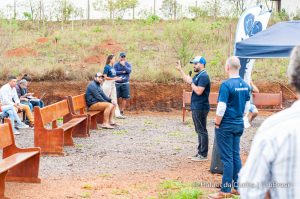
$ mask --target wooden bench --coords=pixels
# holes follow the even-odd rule
[[[84,115],[74,115],[71,113],[69,104],[67,99],[64,100],[42,108],[38,107],[34,107],[34,115],[35,119],[34,124],[34,145],[41,148],[41,153],[44,155],[64,155],[63,146],[72,146],[74,145],[72,136],[77,137],[89,137],[88,117]],[[64,121],[62,126],[57,126],[57,120],[64,117],[69,118],[68,122]],[[75,128],[81,129],[77,131],[74,131]]]
[[[253,93],[253,101],[259,110],[274,111],[279,111],[283,109],[282,101],[283,103],[282,96],[282,91],[278,92],[280,93]]]
[[[183,99],[182,112],[183,116],[182,118],[183,122],[185,122],[186,110],[190,110],[190,108],[192,92],[186,92],[184,89],[183,92]],[[211,109],[215,109],[217,104],[218,97],[218,93],[211,92],[209,96],[209,104],[211,105]]]
[[[98,129],[97,124],[97,122],[100,123],[104,122],[103,121],[103,111],[88,111],[88,107],[86,103],[85,94],[81,94],[73,97],[72,96],[68,96],[68,100],[70,105],[70,107],[72,114],[77,115],[88,115],[89,119],[89,125],[90,129]]]
[[[4,196],[5,190],[5,181],[21,182],[25,182],[40,183],[41,179],[38,176],[39,171],[40,153],[40,148],[34,147],[36,148],[18,148],[15,144],[14,136],[12,127],[9,119],[5,118],[4,124],[0,124],[0,146],[3,150],[3,158],[0,162],[0,198],[8,198]]]
[[[254,103],[257,107],[260,110],[275,111],[279,111],[283,109],[282,100],[282,93],[281,91],[278,93],[253,93],[253,99]],[[183,89],[183,104],[182,108],[183,114],[183,122],[185,122],[185,118],[186,110],[188,110],[187,106],[189,106],[191,102],[191,98],[192,92],[187,92]],[[216,109],[217,102],[218,98],[218,93],[211,92],[209,98],[209,102],[211,106],[211,109]],[[276,108],[273,107],[278,107]]]

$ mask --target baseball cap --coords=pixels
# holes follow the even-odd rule
[[[95,74],[95,77],[103,77],[105,76],[101,73],[99,72]]]
[[[206,61],[204,57],[201,56],[197,56],[193,58],[194,59],[190,61],[191,64],[200,63],[204,65],[206,64]]]
[[[119,56],[122,57],[126,57],[126,54],[123,52],[121,52]]]

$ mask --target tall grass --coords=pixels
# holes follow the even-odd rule
[[[181,81],[179,75],[175,69],[176,61],[179,59],[183,60],[185,72],[192,70],[192,66],[188,62],[194,55],[201,55],[205,57],[207,61],[207,70],[213,80],[219,80],[225,77],[223,70],[225,61],[229,54],[230,46],[232,55],[234,41],[229,40],[234,37],[237,19],[220,18],[214,19],[207,17],[196,19],[184,19],[180,21],[168,21],[156,20],[150,23],[142,20],[130,21],[117,21],[113,23],[105,21],[96,21],[88,26],[81,22],[76,22],[73,32],[69,23],[65,25],[64,31],[61,31],[60,24],[52,23],[47,23],[47,37],[49,41],[45,43],[37,43],[37,39],[44,35],[42,32],[38,32],[35,25],[28,25],[29,22],[14,22],[10,29],[8,23],[1,22],[0,34],[5,35],[9,34],[9,37],[2,37],[8,40],[7,42],[1,42],[0,71],[0,78],[4,79],[7,75],[12,74],[16,75],[24,73],[28,73],[36,79],[43,80],[57,79],[66,80],[82,80],[89,79],[95,72],[103,69],[105,63],[97,64],[88,64],[84,62],[85,58],[97,54],[92,48],[107,39],[112,39],[118,42],[127,54],[128,61],[133,65],[132,79],[139,81],[168,82],[174,82]],[[253,79],[264,79],[274,81],[286,81],[285,71],[288,63],[287,59],[266,59],[257,61],[254,68]],[[18,48],[19,47],[26,47],[30,48],[39,54],[35,57],[8,57],[4,54],[10,49]],[[113,53],[103,49],[106,54]],[[57,44],[53,41],[58,40]],[[230,25],[232,28],[230,32]]]

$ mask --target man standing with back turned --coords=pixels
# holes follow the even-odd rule
[[[221,188],[220,192],[214,194],[210,194],[209,197],[213,199],[230,198],[233,194],[237,195],[238,193],[237,188],[238,174],[242,166],[240,156],[240,138],[243,133],[244,127],[244,123],[243,118],[244,114],[248,112],[250,105],[250,86],[239,76],[240,62],[237,57],[232,56],[226,60],[225,71],[228,74],[229,78],[222,83],[219,90],[218,104],[217,106],[215,122],[215,137],[218,149],[219,149],[221,160],[224,166]]]
[[[205,69],[206,62],[205,57],[197,56],[189,63],[194,64],[194,70],[197,74],[192,78],[184,73],[184,71],[182,70],[180,62],[178,61],[177,69],[180,72],[183,79],[186,83],[191,84],[192,89],[191,106],[192,116],[195,128],[198,135],[198,151],[196,155],[190,158],[194,161],[202,161],[207,160],[208,146],[208,134],[206,126],[207,122],[207,118],[210,107],[209,103],[210,85],[210,79]]]

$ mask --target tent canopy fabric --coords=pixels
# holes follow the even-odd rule
[[[276,58],[289,57],[291,51],[295,46],[300,45],[300,21],[289,21],[287,22],[281,22],[276,24],[265,30],[258,33],[251,37],[240,42],[236,42],[236,48],[235,55],[242,58]]]

